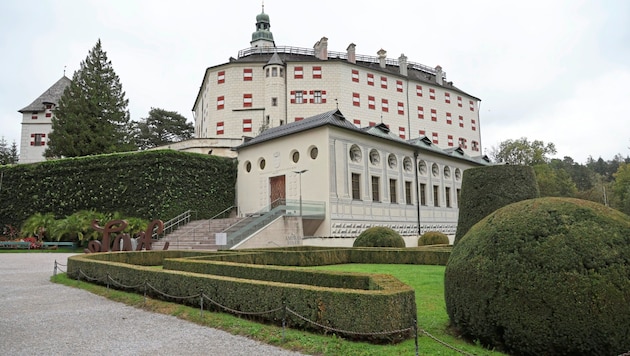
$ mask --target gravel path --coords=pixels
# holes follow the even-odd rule
[[[201,326],[170,316],[145,311],[103,298],[85,291],[49,282],[53,272],[55,260],[65,265],[70,254],[56,253],[1,253],[0,258],[0,354],[13,356],[22,355],[156,355],[301,355],[218,330]]]

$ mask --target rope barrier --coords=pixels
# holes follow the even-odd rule
[[[418,344],[418,331],[447,348],[467,356],[474,356],[474,355],[461,350],[435,337],[425,330],[418,328],[415,318],[411,327],[402,329],[388,331],[374,332],[361,332],[351,331],[330,327],[309,319],[288,308],[282,300],[282,306],[277,308],[260,312],[248,312],[236,310],[221,304],[212,299],[201,290],[198,294],[187,296],[175,296],[161,291],[154,287],[146,281],[136,285],[126,285],[115,280],[107,273],[105,281],[109,287],[109,281],[113,282],[113,285],[127,289],[138,289],[144,285],[144,298],[146,303],[147,291],[147,287],[158,294],[169,298],[182,300],[196,298],[200,298],[200,316],[203,317],[203,300],[206,299],[211,303],[221,308],[234,314],[251,315],[262,315],[283,311],[282,322],[282,339],[285,340],[286,314],[287,312],[304,321],[317,326],[323,329],[341,334],[365,336],[382,335],[388,335],[413,331],[415,335],[415,354],[418,356],[419,349]],[[93,282],[95,281],[102,282],[100,279],[91,277],[86,274],[80,269],[78,269],[77,278],[79,282],[82,275],[86,281]],[[65,266],[55,261],[55,271],[61,268],[57,266]],[[623,356],[630,355],[630,353],[623,354]]]

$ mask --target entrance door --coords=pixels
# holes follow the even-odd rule
[[[270,200],[272,209],[277,206],[285,204],[286,196],[286,182],[285,175],[280,176],[272,177],[270,179]]]

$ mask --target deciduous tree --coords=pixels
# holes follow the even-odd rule
[[[136,142],[138,148],[143,150],[189,139],[193,137],[194,133],[194,127],[192,123],[187,121],[187,119],[178,113],[158,108],[151,108],[148,117],[141,119],[141,121],[134,123]]]
[[[515,140],[510,139],[500,142],[499,147],[493,147],[490,154],[492,159],[496,162],[517,165],[524,165],[533,166],[539,164],[548,163],[550,159],[548,156],[556,153],[555,145],[552,143],[545,144],[543,141],[535,140],[531,142],[523,136],[522,138]]]

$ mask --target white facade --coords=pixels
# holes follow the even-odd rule
[[[305,232],[305,236],[355,237],[366,228],[373,226],[388,226],[407,236],[417,236],[419,231],[441,231],[449,235],[455,234],[458,215],[458,195],[463,171],[468,168],[488,164],[487,160],[467,156],[460,150],[443,151],[427,141],[407,142],[400,139],[382,124],[365,130],[352,127],[340,112],[335,111],[270,130],[238,148],[238,177],[237,188],[239,215],[244,216],[255,213],[271,205],[277,197],[297,201],[301,198],[305,205],[320,201],[325,207],[325,217],[317,227]],[[274,186],[274,180],[282,182],[279,195]]]
[[[22,126],[20,144],[20,150],[19,163],[31,163],[45,161],[44,153],[47,147],[50,133],[52,132],[52,119],[54,115],[54,110],[64,90],[71,82],[69,78],[64,76],[60,79],[29,105],[19,111],[22,115]]]
[[[253,47],[240,51],[238,57],[226,63],[207,68],[193,108],[195,123],[195,135],[199,138],[209,138],[255,136],[264,129],[297,121],[326,111],[339,109],[359,127],[373,126],[383,122],[397,135],[405,140],[426,136],[441,148],[461,147],[467,155],[476,156],[482,153],[479,111],[479,99],[461,90],[448,81],[440,66],[433,68],[409,61],[403,54],[397,59],[386,58],[387,52],[381,49],[376,56],[355,55],[355,44],[350,44],[345,52],[328,52],[327,38],[323,37],[312,49],[274,46]]]

